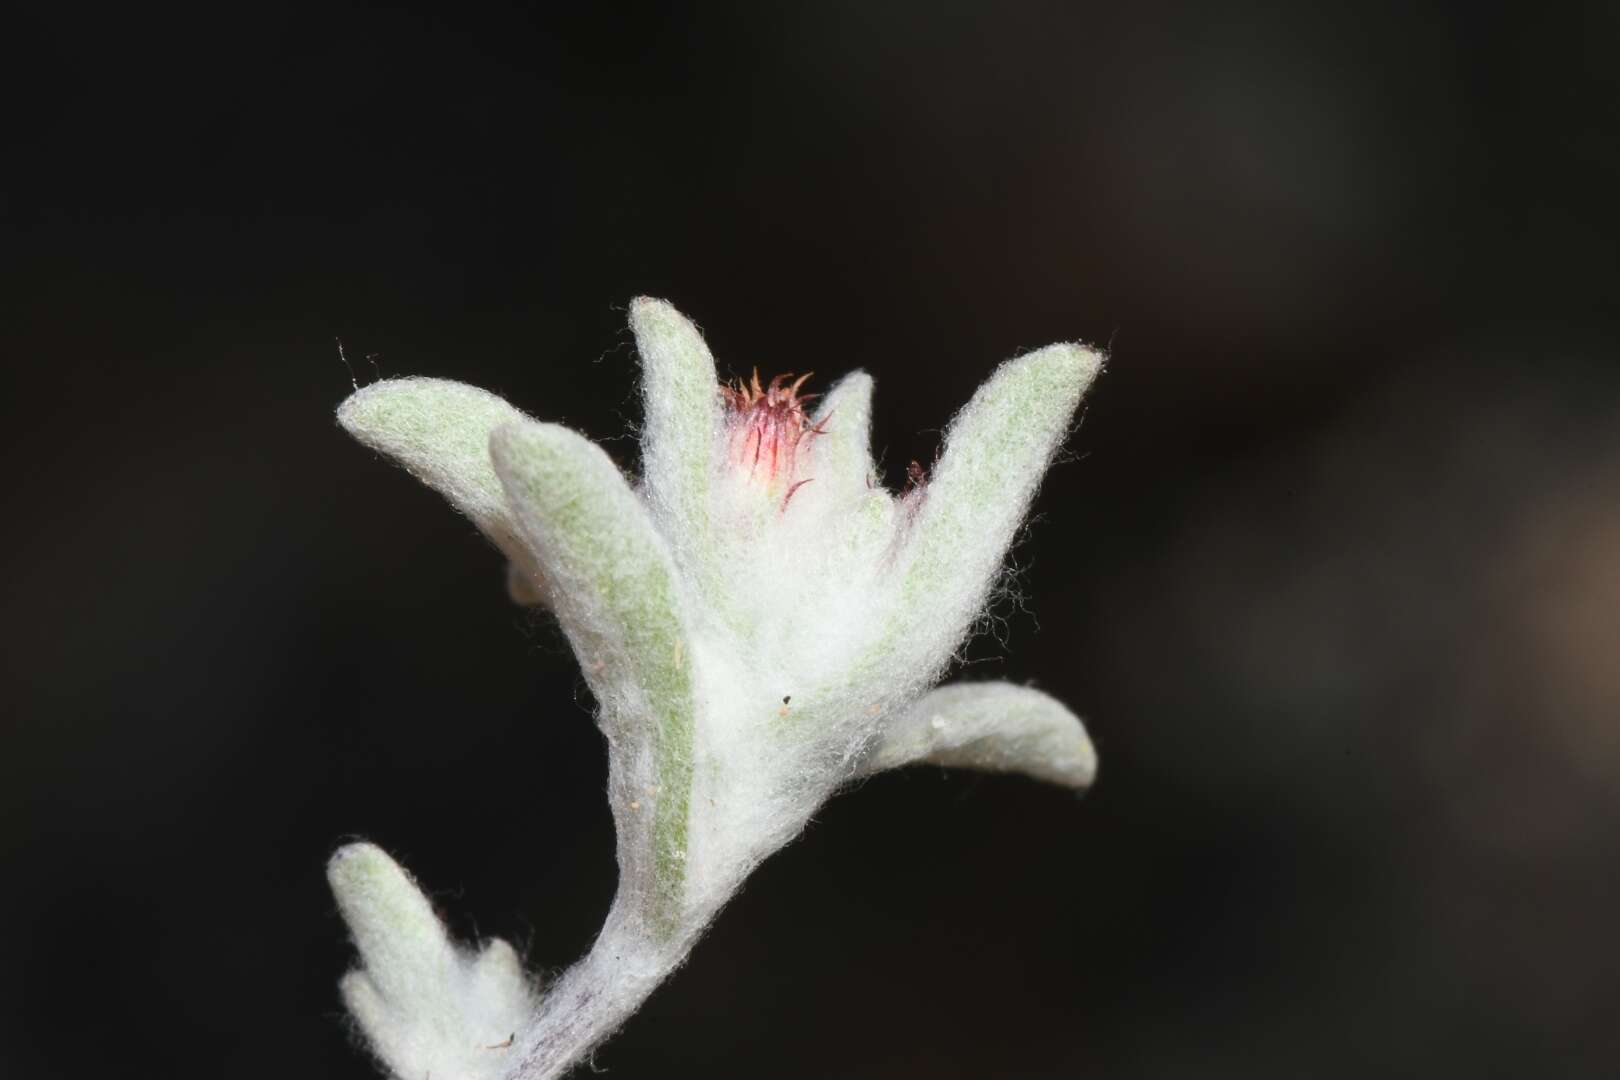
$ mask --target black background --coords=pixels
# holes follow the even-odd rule
[[[4,41],[3,277],[5,714],[0,762],[0,1075],[366,1077],[334,994],[350,953],[321,877],[325,855],[356,834],[384,843],[431,886],[461,933],[507,935],[550,971],[584,952],[615,883],[602,752],[573,663],[554,630],[506,602],[498,558],[433,496],[338,432],[330,413],[350,386],[333,341],[341,335],[361,377],[421,373],[463,379],[593,434],[633,468],[634,358],[622,320],[632,295],[664,295],[699,321],[730,372],[870,369],[877,379],[876,443],[893,484],[997,360],[1056,339],[1111,343],[1113,359],[1016,555],[1027,607],[974,647],[966,676],[1036,681],[1086,716],[1103,758],[1100,785],[1084,800],[1020,780],[910,771],[842,795],[755,877],[682,969],[597,1059],[617,1076],[1612,1076],[1620,1058],[1620,374],[1615,362],[1620,116],[1614,5],[825,4],[389,11],[241,5],[13,13]]]

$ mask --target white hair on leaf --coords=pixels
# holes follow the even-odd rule
[[[374,845],[358,843],[344,846],[328,861],[328,878],[365,966],[342,979],[342,998],[385,1067],[398,1076],[433,1075],[495,1080],[507,1075],[512,1064],[507,1055],[534,1014],[538,996],[515,951],[505,942],[494,938],[476,950],[454,944],[424,895],[401,867]]]

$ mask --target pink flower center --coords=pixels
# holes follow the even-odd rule
[[[817,395],[799,395],[798,390],[812,373],[800,376],[789,385],[789,375],[778,375],[762,388],[756,368],[750,382],[720,387],[728,406],[728,451],[731,464],[748,469],[750,477],[774,487],[783,484],[790,485],[788,493],[807,480],[794,481],[795,464],[801,439],[823,434],[821,424],[811,425],[802,406]]]

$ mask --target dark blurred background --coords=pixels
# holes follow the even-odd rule
[[[360,379],[418,373],[463,379],[600,438],[634,467],[635,365],[623,309],[640,292],[667,297],[702,323],[724,367],[877,376],[877,446],[892,484],[999,359],[1057,339],[1109,344],[1113,359],[1016,555],[1026,605],[973,649],[967,677],[1033,680],[1085,715],[1102,754],[1101,783],[1084,799],[1015,779],[910,771],[844,794],[753,880],[681,971],[597,1060],[615,1076],[1602,1076],[1620,1069],[1620,208],[1620,19],[1613,5],[826,4],[421,11],[267,5],[14,12],[3,38],[7,155],[0,181],[6,623],[0,785],[0,1075],[367,1078],[334,993],[351,955],[321,876],[328,851],[353,835],[384,843],[437,892],[462,934],[502,934],[553,971],[587,948],[615,886],[602,750],[574,664],[553,628],[507,603],[499,559],[439,499],[338,432],[331,411],[351,386],[333,341],[341,336]]]

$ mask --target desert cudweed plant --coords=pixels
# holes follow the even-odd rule
[[[508,558],[514,597],[552,610],[583,668],[609,749],[609,795],[618,835],[619,891],[593,949],[550,987],[541,988],[502,940],[473,949],[454,943],[411,877],[374,845],[350,844],[332,856],[328,876],[363,962],[342,981],[343,997],[385,1067],[406,1080],[533,1080],[561,1075],[618,1027],[684,958],[705,926],[758,863],[790,840],[834,790],[860,776],[915,762],[1024,773],[1079,789],[1092,781],[1096,757],[1079,720],[1058,702],[1033,689],[992,682],[934,688],[987,601],[1015,532],[1102,359],[1081,345],[1057,344],[1004,363],[951,423],[938,465],[897,498],[878,485],[868,447],[872,379],[858,372],[841,380],[811,414],[797,380],[722,386],[701,334],[666,302],[638,298],[629,315],[643,364],[642,478],[631,483],[598,446],[565,427],[533,421],[494,395],[454,382],[416,378],[383,381],[358,391],[339,407],[339,423],[359,440],[393,458],[463,511]]]

